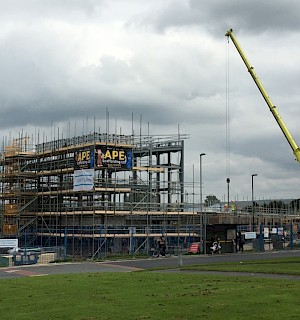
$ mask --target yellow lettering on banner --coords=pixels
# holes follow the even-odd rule
[[[125,152],[124,151],[120,151],[119,153],[119,157],[120,161],[124,161],[125,159]]]
[[[84,151],[80,152],[76,155],[76,161],[79,162],[86,160],[90,160],[91,155],[91,151],[89,149],[88,151]]]
[[[112,153],[112,158],[114,159],[118,158],[118,151],[114,150]]]
[[[111,159],[112,158],[111,154],[109,150],[106,150],[106,152],[104,156],[104,159],[108,159],[107,158]]]
[[[126,159],[126,154],[124,150],[121,151],[117,150],[106,150],[106,151],[103,158],[106,160],[108,159],[112,160],[116,160],[123,161]]]

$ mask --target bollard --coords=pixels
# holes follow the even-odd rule
[[[178,264],[180,267],[183,266],[182,253],[178,253]]]

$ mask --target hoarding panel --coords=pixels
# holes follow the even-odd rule
[[[126,148],[111,146],[97,146],[95,149],[95,168],[99,169],[100,168],[118,168],[131,170],[132,168],[132,157],[133,153],[131,148]]]
[[[94,148],[88,147],[90,148],[85,148],[75,151],[74,158],[74,169],[89,169],[93,168],[94,162]]]

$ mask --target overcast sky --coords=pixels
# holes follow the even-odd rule
[[[294,159],[292,151],[233,45],[224,35],[229,28],[233,28],[237,38],[268,93],[295,140],[300,143],[299,116],[300,100],[300,2],[295,0],[279,1],[177,0],[0,0],[1,7],[0,16],[0,132],[2,137],[17,136],[22,129],[36,137],[36,132],[48,135],[57,128],[66,136],[79,134],[93,124],[95,118],[98,125],[104,133],[107,112],[109,112],[110,130],[131,135],[133,114],[135,132],[152,135],[161,134],[189,134],[189,139],[185,141],[185,180],[199,185],[199,153],[207,153],[203,158],[203,196],[214,193],[220,200],[227,199],[227,177],[231,178],[230,189],[230,200],[251,200],[251,174],[259,174],[254,179],[254,198],[262,199],[299,198],[300,166]]]

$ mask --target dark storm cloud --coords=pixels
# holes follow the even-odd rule
[[[136,23],[152,26],[159,31],[163,31],[170,27],[198,26],[202,29],[209,31],[218,37],[229,28],[236,28],[242,32],[249,33],[258,33],[269,32],[278,34],[284,32],[294,32],[300,29],[300,3],[296,0],[282,1],[278,0],[270,1],[252,0],[254,1],[224,0],[214,1],[206,0],[202,1],[196,0],[184,1],[175,1],[170,2],[156,11],[151,12],[137,18]],[[132,19],[131,23],[134,23]]]
[[[299,2],[295,0],[289,1],[262,1],[258,0],[250,1],[225,1],[206,1],[203,3],[202,1],[190,0],[190,9],[194,15],[197,14],[196,19],[199,18],[198,23],[207,27],[207,29],[218,35],[222,31],[229,27],[237,28],[246,33],[258,33],[269,32],[276,33],[284,31],[294,31],[300,29],[300,6]],[[197,20],[193,22],[197,24]]]

